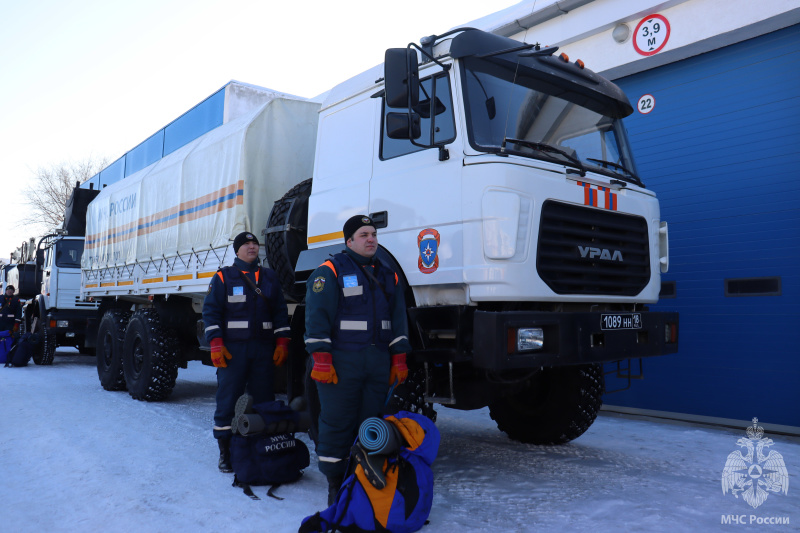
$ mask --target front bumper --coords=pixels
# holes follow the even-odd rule
[[[476,311],[473,318],[473,366],[490,370],[522,369],[607,362],[633,358],[641,358],[663,355],[678,352],[678,313],[667,313],[643,311],[637,313],[641,318],[641,327],[634,329],[602,330],[601,317],[609,312],[549,312],[503,311],[498,312]],[[541,350],[521,352],[516,350],[516,329],[521,328],[542,328],[544,335],[544,342]]]

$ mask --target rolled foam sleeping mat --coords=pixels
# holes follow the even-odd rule
[[[367,419],[361,424],[358,435],[361,445],[370,455],[383,454],[391,454],[400,450],[401,446],[401,439],[398,431],[392,424],[380,418],[372,417]]]
[[[238,419],[238,430],[242,435],[255,434],[264,431],[266,426],[262,417],[257,414],[241,414]]]

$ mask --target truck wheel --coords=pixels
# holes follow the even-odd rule
[[[496,421],[499,429],[504,432],[511,438],[522,442],[541,445],[566,443],[582,435],[593,423],[602,404],[602,396],[604,392],[604,379],[601,365],[587,365],[546,368],[533,377],[521,391],[503,397],[489,405],[491,418]]]
[[[295,186],[290,190],[279,200],[275,202],[269,217],[268,228],[283,228],[283,230],[266,233],[266,246],[267,258],[270,266],[278,275],[282,287],[287,297],[299,302],[303,300],[305,293],[305,286],[295,286],[295,266],[300,253],[307,249],[307,234],[308,200],[311,192],[312,180],[308,179]]]
[[[173,331],[163,326],[156,311],[152,309],[140,309],[133,314],[126,329],[122,354],[123,372],[129,393],[135,400],[158,401],[166,399],[171,393],[177,377],[177,340]]]
[[[392,414],[401,410],[423,415],[435,423],[437,418],[437,414],[432,403],[425,402],[425,373],[423,368],[419,368],[410,370],[409,375],[404,383],[396,386],[389,399],[385,411],[386,414]]]
[[[56,335],[51,330],[44,320],[37,324],[37,329],[36,333],[40,336],[40,340],[38,348],[35,350],[32,358],[35,364],[40,365],[52,365],[56,348]]]
[[[105,312],[98,327],[96,358],[98,375],[101,385],[105,390],[112,391],[126,390],[122,359],[123,344],[126,330],[131,313],[118,310],[110,310]]]

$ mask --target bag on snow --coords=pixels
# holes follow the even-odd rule
[[[304,442],[296,438],[292,430],[299,427],[299,415],[280,400],[253,405],[252,409],[263,421],[263,431],[245,434],[233,434],[231,442],[231,461],[235,475],[234,486],[242,486],[250,497],[254,497],[249,489],[249,485],[273,485],[268,494],[278,499],[272,492],[278,485],[297,481],[311,462],[308,449]],[[282,431],[275,428],[287,428]]]
[[[13,339],[11,331],[0,331],[0,363],[5,364],[8,360],[8,355],[13,345]]]
[[[12,353],[11,365],[15,367],[23,367],[27,365],[31,359],[36,348],[39,343],[39,336],[34,333],[26,333],[21,335]]]
[[[431,466],[438,452],[440,434],[434,423],[423,415],[400,410],[396,415],[383,417],[386,421],[394,425],[404,440],[399,452],[387,458],[384,463],[386,486],[382,489],[376,489],[368,480],[361,465],[357,465],[343,483],[334,504],[322,511],[304,519],[298,533],[315,533],[332,531],[409,533],[420,530],[425,524],[430,513],[433,499],[433,475]],[[351,455],[350,466],[356,463]]]

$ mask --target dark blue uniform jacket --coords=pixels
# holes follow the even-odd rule
[[[277,276],[273,270],[259,267],[257,262],[248,264],[237,257],[232,266],[224,267],[218,271],[212,279],[204,301],[203,314],[206,338],[210,342],[213,338],[222,337],[225,343],[238,341],[259,340],[274,344],[274,337],[289,337],[290,333],[287,308]],[[267,303],[243,280],[244,275],[253,281],[267,298]]]

